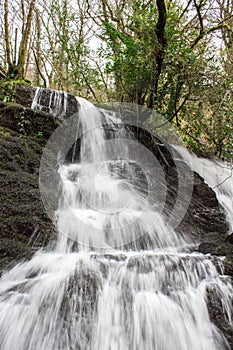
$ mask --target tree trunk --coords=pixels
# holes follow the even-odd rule
[[[150,93],[150,97],[148,107],[151,108],[155,108],[157,103],[158,87],[160,75],[162,71],[162,66],[164,58],[166,46],[167,42],[165,34],[165,28],[167,16],[166,6],[164,0],[156,0],[158,11],[158,20],[155,29],[156,36],[158,41],[158,47],[154,47],[154,74],[152,78],[152,88]]]
[[[18,79],[24,78],[25,68],[26,57],[27,55],[28,44],[30,36],[32,23],[36,0],[32,0],[30,4],[26,25],[24,30],[22,34],[22,38],[19,49],[19,56],[17,66],[17,71],[16,78],[20,78]]]

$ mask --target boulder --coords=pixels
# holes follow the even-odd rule
[[[0,198],[2,206],[1,219],[0,254],[0,271],[23,258],[29,258],[37,248],[45,246],[54,233],[54,227],[46,213],[40,197],[38,178],[41,155],[47,140],[60,123],[56,113],[51,112],[49,105],[50,97],[55,94],[52,90],[46,89],[42,91],[41,104],[45,103],[45,108],[40,111],[30,109],[36,90],[34,87],[21,85],[16,87],[15,96],[16,103],[0,103],[0,163],[1,167],[0,176]],[[180,233],[185,232],[196,245],[198,250],[204,254],[211,254],[219,256],[225,255],[225,273],[232,276],[233,257],[232,250],[233,234],[227,235],[228,228],[223,210],[218,203],[214,191],[205,184],[203,180],[198,174],[194,174],[194,183],[191,201],[187,209],[186,214],[177,229]],[[173,160],[170,148],[164,146],[160,139],[142,130],[131,129],[143,144],[155,154],[165,172],[168,190],[166,204],[170,207],[174,207],[178,188],[178,180],[176,167]],[[226,324],[223,317],[211,296],[209,306],[211,318],[223,331],[229,340],[232,335],[232,331]],[[65,119],[78,111],[78,104],[75,97],[68,93]],[[181,164],[182,169],[186,172],[186,164]],[[95,287],[91,279],[94,288],[91,293],[95,294]],[[109,255],[110,260],[116,258]],[[68,159],[72,152],[68,153]]]
[[[46,244],[53,233],[54,228],[46,213],[40,197],[38,178],[39,172],[40,160],[43,148],[52,132],[59,124],[54,117],[44,113],[35,111],[16,104],[0,104],[0,186],[1,215],[0,260],[0,270],[2,271],[11,264],[15,263],[23,258],[29,258],[37,248]]]
[[[15,89],[14,96],[15,102],[31,109],[33,101],[37,102],[34,107],[36,109],[53,115],[59,118],[59,117],[68,118],[72,115],[78,112],[79,106],[77,100],[74,95],[68,93],[60,90],[59,91],[50,89],[37,88],[29,85],[23,84],[18,84]],[[37,101],[34,101],[34,98],[37,93]],[[58,110],[57,105],[59,99],[60,105]]]

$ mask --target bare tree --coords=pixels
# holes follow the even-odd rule
[[[31,0],[27,10],[25,6],[24,0],[21,0],[20,5],[20,10],[21,18],[16,21],[10,27],[10,15],[9,6],[8,0],[4,0],[4,43],[6,55],[6,67],[1,66],[1,69],[7,77],[14,78],[25,78],[25,67],[29,52],[29,44],[33,19],[36,1],[37,0]],[[19,36],[19,29],[18,29],[21,23],[20,34],[20,40],[18,44]]]

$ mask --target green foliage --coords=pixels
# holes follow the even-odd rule
[[[33,44],[37,58],[37,63],[33,69],[38,73],[36,82],[39,86],[42,78],[52,88],[65,90],[98,103],[116,101],[121,101],[156,107],[157,111],[174,124],[189,148],[200,154],[210,156],[215,155],[226,158],[232,157],[233,107],[233,38],[233,11],[228,1],[215,2],[208,0],[203,1],[198,14],[197,2],[165,1],[167,6],[165,32],[166,44],[163,45],[159,39],[157,26],[159,14],[156,1],[136,0],[100,0],[96,1],[42,0],[36,9],[38,17],[35,27],[35,35],[37,42]],[[31,83],[26,81],[9,80],[0,81],[0,100],[5,102],[14,101],[14,91],[16,83]],[[31,68],[32,56],[28,50],[28,67]],[[222,38],[221,45],[216,43],[215,33]],[[91,48],[94,38],[97,39],[97,47]],[[5,51],[0,68],[8,65],[4,61]],[[3,53],[5,49],[0,37],[0,45]],[[152,129],[155,122],[153,118],[149,122]],[[159,54],[162,62],[160,69],[158,62]],[[26,124],[22,119],[22,133]],[[33,73],[32,78],[35,85]]]
[[[12,136],[11,135],[10,131],[6,128],[2,126],[0,126],[0,134],[6,137]]]
[[[197,86],[195,92],[196,96],[195,101],[189,101],[181,112],[182,126],[179,131],[191,149],[203,155],[214,155],[228,159],[233,157],[232,151],[233,147],[232,139],[233,131],[233,103],[231,90],[232,82],[232,78],[230,77],[215,63],[215,65],[211,64],[207,68],[205,72],[205,79],[201,85]]]
[[[180,17],[182,11],[179,3],[171,1],[167,14],[165,32],[167,41],[163,56],[162,71],[159,76],[156,100],[157,111],[175,124],[181,136],[189,148],[197,153],[208,156],[215,155],[226,158],[232,157],[233,111],[232,95],[233,77],[226,73],[223,66],[213,53],[216,48],[212,42],[206,38],[197,42],[200,33],[200,29],[194,20],[195,27],[187,13]],[[153,88],[155,77],[159,75],[155,62],[155,57],[160,48],[156,34],[156,25],[158,17],[158,12],[155,2],[149,2],[147,7],[142,1],[130,1],[124,13],[120,15],[113,4],[107,18],[102,23],[102,36],[107,44],[105,49],[101,50],[100,55],[106,61],[105,72],[113,75],[115,84],[113,94],[116,100],[136,103],[149,106],[150,98],[150,92]],[[153,127],[153,120],[150,120],[150,126]]]
[[[20,134],[24,134],[22,135],[26,134],[26,129],[25,131],[26,126],[30,124],[30,121],[27,119],[25,117],[23,113],[21,113],[19,119],[18,123],[19,129]]]
[[[120,98],[124,95],[124,100],[141,104],[145,104],[145,98],[152,80],[153,70],[153,50],[157,39],[156,38],[154,27],[157,16],[157,8],[152,2],[146,9],[142,6],[141,2],[135,1],[130,9],[127,8],[125,16],[125,23],[120,25],[109,21],[103,21],[102,37],[104,37],[107,44],[106,52],[102,52],[102,56],[106,61],[105,73],[112,73],[115,79],[116,93],[116,97]]]

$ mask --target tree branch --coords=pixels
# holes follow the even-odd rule
[[[204,36],[208,35],[213,32],[217,31],[225,27],[228,27],[226,23],[224,22],[233,17],[233,15],[232,13],[229,17],[224,19],[215,26],[211,28],[207,29],[202,32],[200,32],[196,39],[194,41],[191,46],[191,49],[193,49],[199,42],[201,40],[205,37]]]
[[[38,72],[42,79],[44,83],[44,88],[45,88],[47,87],[47,83],[45,78],[42,72],[41,71],[40,67],[39,62],[35,53],[34,49],[32,48],[33,53],[36,65]]]
[[[17,63],[18,69],[18,73],[20,78],[22,78],[24,74],[24,68],[26,56],[27,49],[30,35],[34,9],[36,0],[32,0],[29,7],[29,11],[27,16],[27,20],[24,32],[23,32],[21,41],[20,43],[19,52],[18,65]]]
[[[188,99],[189,98],[189,94],[187,94],[181,104],[178,109],[176,109],[173,115],[165,122],[159,125],[155,126],[155,128],[159,128],[163,127],[172,121],[176,116],[177,119],[178,114]]]
[[[152,90],[150,94],[150,98],[148,106],[150,108],[154,108],[157,99],[159,78],[162,70],[162,66],[164,58],[165,50],[167,43],[166,37],[165,34],[165,28],[167,16],[166,6],[164,0],[156,0],[156,2],[158,10],[158,20],[155,27],[155,32],[158,40],[159,46],[159,47],[155,52],[155,65],[156,65],[154,74],[153,79]]]
[[[8,9],[8,0],[5,0],[4,5],[4,36],[6,48],[6,54],[8,67],[10,67],[12,63],[11,60],[11,53],[9,28],[8,18],[9,14]]]

